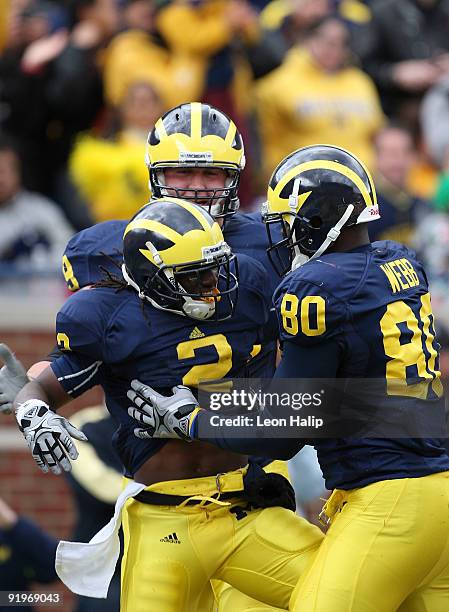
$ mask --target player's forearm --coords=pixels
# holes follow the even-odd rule
[[[70,396],[66,393],[58,381],[51,368],[48,365],[36,378],[25,385],[17,395],[14,402],[14,410],[17,410],[18,406],[31,399],[38,399],[48,404],[53,411],[55,411],[64,404],[71,400]]]
[[[50,405],[50,400],[49,396],[41,385],[37,381],[33,380],[26,384],[17,395],[14,402],[14,410],[17,410],[18,406],[26,401],[33,399],[40,399]]]
[[[232,437],[232,432],[229,427],[211,426],[210,418],[217,415],[208,411],[200,411],[195,418],[191,433],[193,438],[209,442],[221,448],[235,452],[252,455],[261,455],[275,459],[287,460],[293,457],[308,441],[303,438],[268,438],[269,432],[265,433],[263,429],[259,429],[253,438]],[[295,379],[295,391],[300,393],[303,386],[304,393],[310,392],[314,378],[334,378],[338,367],[340,348],[336,342],[323,343],[317,346],[304,347],[291,342],[284,342],[283,358],[274,376],[278,384],[284,379]],[[269,410],[265,409],[264,417],[270,418]],[[246,412],[239,416],[248,417]]]

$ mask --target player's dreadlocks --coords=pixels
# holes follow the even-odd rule
[[[116,293],[126,290],[134,291],[121,276],[121,267],[114,258],[103,252],[99,253],[109,260],[120,273],[120,276],[115,275],[109,270],[100,264],[99,268],[104,275],[102,279],[92,285],[93,288],[109,288],[114,289]],[[146,313],[144,300],[141,300],[141,308],[142,314],[145,320],[149,321],[147,311]],[[122,255],[122,253],[116,248],[116,254]]]
[[[120,276],[115,275],[109,270],[105,267],[100,265],[99,268],[104,275],[102,279],[92,285],[93,288],[100,288],[105,287],[114,289],[116,293],[117,293],[126,289],[131,289],[124,279]],[[103,252],[99,253],[112,263],[115,268],[121,273],[121,267],[114,258]],[[121,252],[116,249],[117,254],[121,255]]]

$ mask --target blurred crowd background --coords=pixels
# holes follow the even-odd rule
[[[449,379],[449,0],[1,0],[0,11],[0,341],[8,342],[27,367],[47,354],[54,344],[54,315],[66,296],[60,261],[66,242],[74,233],[99,221],[130,218],[149,198],[148,174],[144,161],[146,138],[158,117],[174,105],[189,101],[211,102],[233,118],[244,138],[248,163],[242,177],[240,193],[242,210],[256,210],[265,197],[268,179],[276,164],[290,151],[309,144],[326,143],[350,149],[364,161],[375,177],[382,219],[369,224],[372,239],[394,239],[416,248],[427,267],[440,341],[443,346],[441,366],[445,380]],[[103,407],[74,415],[78,425],[95,422],[101,436],[89,431],[96,455],[86,447],[89,471],[96,477],[84,483],[83,463],[79,460],[71,482],[38,474],[12,418],[0,414],[0,564],[8,562],[7,551],[14,548],[27,556],[28,577],[20,564],[14,565],[24,589],[29,580],[50,581],[55,579],[53,564],[45,565],[60,536],[88,540],[110,514],[119,481],[119,470],[100,443],[111,438]],[[314,518],[323,486],[319,477],[316,484],[297,486],[297,492],[308,490],[311,497],[300,501],[305,515]],[[76,409],[102,402],[99,392],[62,412],[69,417]],[[91,612],[97,609],[92,602],[78,602],[76,609]],[[110,612],[118,608],[116,592],[105,608]],[[37,520],[39,526],[25,522],[21,513]],[[93,468],[95,456],[103,458],[102,467]],[[37,534],[33,530],[42,528],[53,535]],[[68,592],[64,610],[72,609]]]
[[[233,117],[244,137],[248,161],[240,190],[242,210],[255,210],[263,198],[271,171],[286,154],[299,147],[322,142],[342,146],[358,154],[375,176],[383,219],[370,225],[373,239],[394,238],[417,248],[427,266],[442,329],[449,331],[449,309],[445,307],[449,273],[449,63],[449,0],[99,0],[4,0],[0,5],[0,254],[0,295],[5,279],[56,274],[65,242],[73,233],[98,221],[130,217],[149,197],[147,171],[144,164],[145,140],[156,119],[173,105],[192,100],[209,102]]]
[[[245,138],[248,162],[240,192],[242,209],[255,209],[261,203],[271,171],[286,154],[301,146],[323,142],[344,147],[358,155],[374,174],[380,197],[382,220],[371,225],[373,239],[393,238],[415,246],[426,260],[438,299],[444,300],[448,270],[449,188],[449,0],[147,0],[3,0],[0,12],[0,277],[53,272],[59,267],[61,252],[70,235],[98,221],[129,217],[149,198],[148,177],[144,162],[146,135],[162,112],[179,103],[196,100],[215,104],[233,118]]]

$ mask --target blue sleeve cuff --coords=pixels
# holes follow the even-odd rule
[[[194,415],[191,420],[189,426],[189,436],[191,440],[193,440],[197,439],[198,433],[198,420],[199,416],[202,411],[200,408]]]

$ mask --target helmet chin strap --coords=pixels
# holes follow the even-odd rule
[[[292,229],[297,213],[299,189],[301,184],[301,178],[296,178],[294,182],[292,192],[289,197],[289,206],[291,213],[289,224],[290,224],[290,231]],[[291,271],[299,267],[308,261],[309,257],[303,254],[299,249],[298,245],[295,245],[294,250],[295,256],[292,262]]]
[[[299,248],[296,244],[294,248],[295,256],[292,262],[291,269],[292,271],[303,265],[308,261],[310,260],[310,257],[300,252]]]
[[[202,302],[195,300],[189,297],[183,297],[184,301],[183,310],[186,316],[194,319],[201,320],[205,320],[210,318],[215,312],[215,301],[211,303],[206,302]]]
[[[122,269],[122,274],[127,284],[137,291],[138,295],[141,300],[145,299],[146,297],[137,284],[130,276],[127,271],[125,264],[122,264],[121,271]]]
[[[291,269],[293,270],[299,267],[308,261],[319,258],[329,247],[331,243],[336,241],[340,235],[341,230],[348,220],[354,210],[354,206],[351,204],[347,206],[346,210],[340,219],[329,231],[326,238],[321,245],[313,255],[309,257],[300,252],[298,245],[295,246],[295,256],[293,260]]]
[[[299,189],[301,184],[301,179],[297,177],[294,181],[292,192],[289,197],[289,207],[292,214],[292,215],[296,215],[297,212],[298,202]]]

